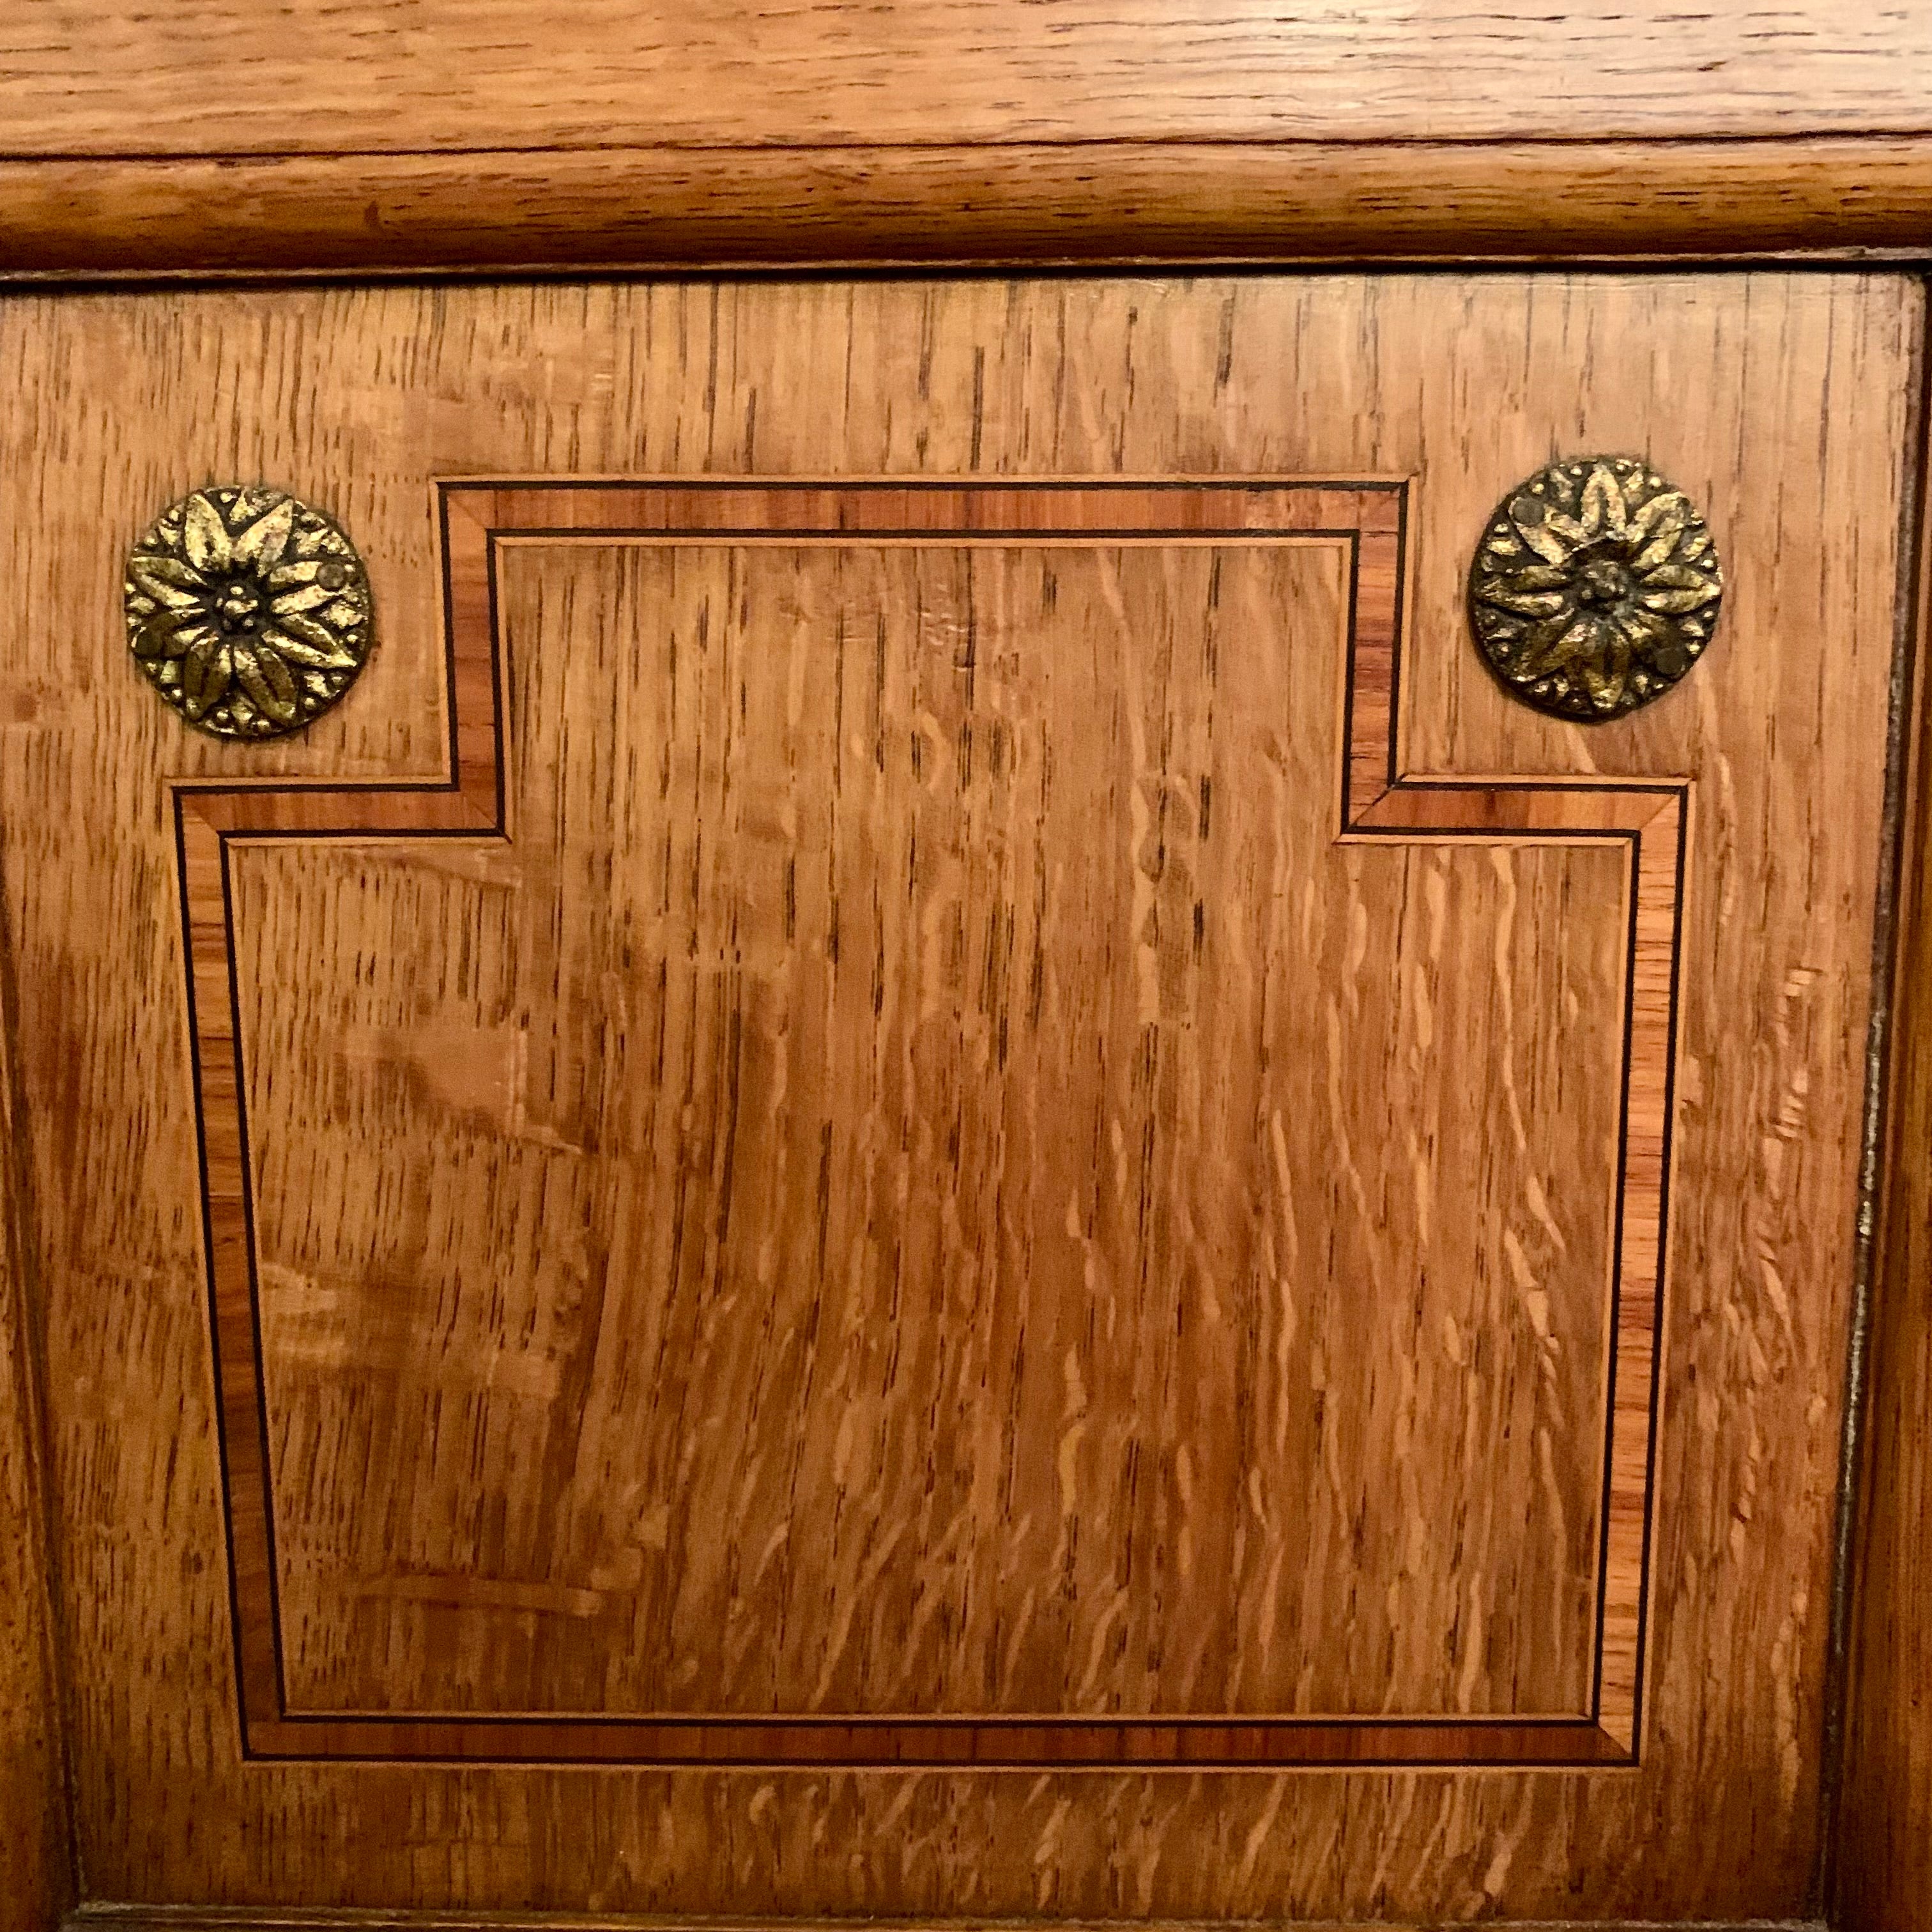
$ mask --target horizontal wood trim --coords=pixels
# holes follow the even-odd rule
[[[740,1918],[569,1913],[499,1914],[422,1910],[127,1905],[94,1902],[79,1908],[63,1921],[62,1932],[1035,1932],[1049,1924],[1055,1932],[1114,1932],[1120,1921],[962,1918]],[[1589,1932],[1662,1932],[1688,1921],[1511,1921],[1514,1932],[1574,1932],[1587,1924]],[[1730,1924],[1700,1920],[1695,1932],[1826,1932],[1822,1921],[1795,1920]],[[1149,1919],[1133,1921],[1137,1932],[1225,1932],[1226,1922]],[[1344,1921],[1299,1921],[1281,1924],[1281,1932],[1339,1932]],[[1406,1932],[1397,1923],[1378,1921],[1382,1932]]]
[[[1284,7],[1258,0],[1187,7],[1121,0],[694,0],[646,10],[630,0],[579,0],[560,8],[523,0],[340,0],[322,10],[265,0],[185,0],[160,10],[117,0],[28,3],[0,11],[0,148],[16,153],[457,148],[477,146],[478,130],[505,146],[1113,139],[1396,139],[1868,131],[1921,126],[1932,86],[1932,19],[1905,0],[1857,8],[1838,0],[1706,0],[1601,7],[1462,0],[1453,7]]]
[[[874,148],[703,148],[0,161],[0,274],[12,278],[591,271],[1588,258],[1638,260],[1932,252],[1932,134],[1786,141],[1351,144],[1142,144]]]

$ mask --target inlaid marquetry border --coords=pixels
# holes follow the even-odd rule
[[[698,479],[450,482],[438,486],[450,738],[448,779],[404,782],[186,780],[172,786],[240,1718],[244,1755],[263,1760],[344,1759],[750,1766],[1130,1768],[1612,1766],[1636,1762],[1641,1732],[1688,794],[1687,781],[1414,775],[1401,770],[1399,729],[1410,490],[1407,482],[1058,480],[980,486],[956,481]],[[496,594],[501,547],[518,542],[943,544],[1336,542],[1348,556],[1348,642],[1336,800],[1337,838],[1345,843],[1610,845],[1625,854],[1623,1041],[1592,1692],[1585,1712],[1544,1715],[1021,1717],[315,1712],[290,1707],[283,1661],[243,1055],[235,962],[231,854],[248,841],[505,840],[506,690]]]

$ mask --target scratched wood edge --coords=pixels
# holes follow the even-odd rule
[[[68,1774],[58,1581],[52,1564],[43,1381],[43,1308],[32,1268],[32,1202],[15,1042],[18,1028],[13,945],[4,907],[0,907],[0,1932],[45,1932],[78,1898]]]
[[[1352,142],[1120,142],[567,150],[0,159],[0,280],[799,269],[1572,260],[1648,262],[1766,258],[1847,261],[1932,254],[1932,134],[1761,140]]]
[[[1837,1736],[1828,1736],[1820,1896],[1844,1932],[1929,1932],[1932,1910],[1932,1564],[1924,1555],[1932,1527],[1932,712],[1927,654],[1932,648],[1932,340],[1930,316],[1922,318],[1900,562],[1900,669],[1895,676],[1895,870],[1882,882],[1891,896],[1889,928],[1882,920],[1876,977],[1890,996],[1888,1032],[1872,1041],[1874,1110],[1868,1130],[1860,1296],[1852,1337],[1834,1683]]]
[[[180,781],[172,785],[239,1699],[246,1754],[258,1760],[706,1764],[716,1768],[1120,1771],[1629,1767],[1640,1760],[1654,1477],[1684,877],[1690,790],[1681,777],[1600,781],[1413,774],[1403,769],[1398,691],[1407,594],[1408,483],[1297,479],[1036,479],[1027,482],[716,478],[443,484],[438,494],[451,726],[449,780],[442,782]],[[496,559],[498,537],[740,537],[750,529],[820,542],[1046,536],[1345,539],[1349,545],[1349,672],[1338,734],[1337,836],[1346,842],[1591,841],[1624,844],[1625,1001],[1615,1275],[1590,1709],[1576,1717],[1293,1718],[950,1714],[942,1719],[703,1714],[291,1712],[282,1671],[272,1498],[266,1460],[244,1058],[236,989],[230,846],[248,837],[508,836]],[[878,514],[850,514],[868,496]]]
[[[70,1912],[62,1922],[62,1932],[1363,1932],[1361,1921],[936,1918],[764,1917],[452,1912],[428,1908],[231,1907],[158,1905],[91,1901]],[[1826,1932],[1825,1922],[1810,1919],[1697,1921],[1568,1919],[1508,1922],[1513,1932]],[[1467,1922],[1374,1922],[1378,1932],[1450,1932]]]

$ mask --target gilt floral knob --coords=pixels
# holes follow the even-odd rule
[[[1561,717],[1591,722],[1622,716],[1662,695],[1683,676],[1712,640],[1724,589],[1720,566],[1706,523],[1684,494],[1639,458],[1602,457],[1556,463],[1523,482],[1502,501],[1489,521],[1470,573],[1469,602],[1472,628],[1485,660],[1508,690],[1538,710]]]
[[[371,640],[371,605],[366,569],[351,542],[332,519],[285,493],[264,486],[217,485],[197,490],[165,509],[132,549],[124,585],[128,635],[136,663],[165,700],[196,728],[221,736],[257,740],[300,729],[342,697],[366,661]]]

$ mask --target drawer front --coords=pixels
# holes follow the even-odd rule
[[[34,1264],[46,1297],[56,1558],[75,1684],[77,1827],[98,1896],[160,1900],[764,1912],[1783,1916],[1813,1886],[1893,698],[1906,418],[1920,296],[1902,278],[1757,274],[695,284],[18,298],[4,307],[4,848]]]

